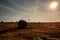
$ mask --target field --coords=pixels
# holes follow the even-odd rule
[[[27,27],[25,29],[21,29],[13,31],[8,32],[1,34],[0,35],[0,40],[40,40],[44,39],[44,37],[48,39],[49,40],[60,40],[60,22],[52,22],[48,23],[44,22],[43,23],[37,22],[38,23],[34,22],[27,22]],[[0,23],[0,31],[5,30],[13,29],[17,27],[18,27],[18,22],[2,22],[4,23]]]

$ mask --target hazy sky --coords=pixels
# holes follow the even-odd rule
[[[30,21],[35,22],[60,22],[60,0],[0,0],[0,22],[1,20],[4,21],[18,21],[22,19],[28,21],[30,18]],[[53,2],[56,2],[57,4],[56,8],[50,8],[50,7]]]

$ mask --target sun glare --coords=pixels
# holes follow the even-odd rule
[[[55,9],[57,8],[58,4],[57,2],[52,2],[50,6],[50,8]]]

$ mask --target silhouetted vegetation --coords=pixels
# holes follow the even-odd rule
[[[4,23],[2,20],[0,23]]]
[[[27,27],[27,22],[23,20],[20,20],[18,23],[18,27],[7,29],[9,30],[4,30],[0,31],[0,35],[1,34],[8,32],[17,31],[15,30],[23,29]],[[3,23],[3,22],[2,21],[2,23]]]

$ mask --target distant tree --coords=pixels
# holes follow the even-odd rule
[[[27,27],[27,22],[23,20],[20,20],[18,23],[18,27],[19,29],[23,29]]]
[[[4,23],[2,20],[1,23]]]
[[[27,20],[30,21],[30,19]]]

